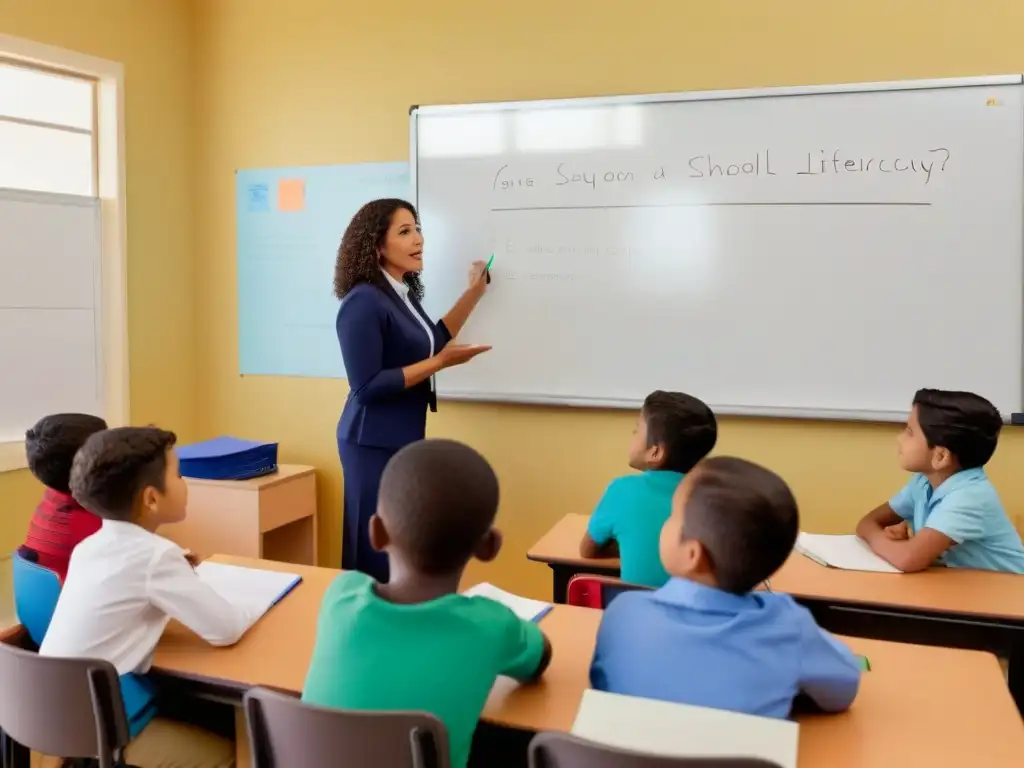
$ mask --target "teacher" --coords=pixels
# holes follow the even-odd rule
[[[424,291],[420,276],[424,243],[415,206],[401,199],[379,199],[366,204],[353,217],[342,238],[335,265],[334,292],[342,302],[335,322],[350,391],[337,426],[337,442],[344,480],[342,569],[361,571],[386,584],[390,572],[386,554],[373,550],[369,542],[369,520],[376,511],[381,474],[390,458],[402,447],[425,437],[426,409],[437,410],[432,376],[447,367],[463,364],[491,348],[483,345],[451,344],[486,291],[484,261],[471,264],[468,287],[441,321],[433,323],[421,306]]]

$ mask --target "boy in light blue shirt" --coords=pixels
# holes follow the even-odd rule
[[[621,594],[607,607],[600,626],[590,674],[592,686],[600,691],[786,719],[799,695],[824,711],[840,711],[849,707],[858,690],[861,668],[850,650],[818,627],[810,613],[787,595],[753,590],[780,567],[792,551],[799,528],[797,504],[786,482],[768,470],[739,458],[719,457],[703,460],[684,480],[675,493],[671,515],[660,533],[661,560],[672,578],[658,591],[634,591]]]
[[[630,583],[653,587],[661,587],[669,578],[659,558],[658,545],[661,528],[670,515],[673,494],[686,473],[714,448],[717,438],[717,422],[711,409],[699,399],[682,393],[654,391],[645,400],[629,446],[629,465],[642,473],[619,477],[609,485],[593,514],[580,547],[580,555],[588,558],[621,557],[621,579]]]
[[[983,468],[995,451],[1003,421],[993,404],[974,393],[924,389],[915,394],[911,414],[898,439],[900,467],[915,474],[902,490],[861,520],[856,532],[875,552],[903,572],[919,571],[935,565],[1024,574],[1024,546]]]

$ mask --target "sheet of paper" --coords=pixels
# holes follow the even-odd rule
[[[197,574],[219,594],[233,604],[253,609],[261,616],[265,613],[301,579],[297,574],[250,568],[206,561],[196,567]]]
[[[784,768],[796,768],[799,726],[793,721],[759,717],[719,710],[612,694],[590,689],[585,692],[572,731],[574,735],[612,747],[674,757],[730,757],[759,758],[773,762]]]
[[[864,541],[855,535],[828,535],[812,534],[800,532],[795,549],[802,554],[818,562],[835,568],[849,570],[888,573],[901,573],[901,571],[873,552]]]
[[[524,598],[505,591],[489,583],[484,582],[473,586],[462,593],[467,596],[479,596],[488,598],[504,604],[521,618],[528,621],[536,621],[553,608],[551,603]]]

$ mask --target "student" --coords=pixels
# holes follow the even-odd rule
[[[903,572],[915,572],[939,563],[947,566],[1024,574],[1024,546],[983,468],[994,453],[1002,426],[1000,414],[990,402],[973,393],[921,388],[914,396],[911,414],[898,438],[899,462],[902,469],[915,474],[900,492],[860,520],[856,532],[875,552]]]
[[[465,768],[476,725],[496,678],[502,674],[526,683],[538,679],[550,661],[550,645],[536,623],[519,619],[509,608],[486,598],[457,595],[460,580],[470,558],[492,561],[500,549],[501,536],[493,526],[499,502],[498,480],[488,462],[472,448],[450,440],[420,440],[401,449],[388,463],[382,475],[377,514],[370,519],[370,543],[390,557],[390,581],[381,585],[364,573],[353,571],[338,575],[326,592],[319,615],[316,642],[301,698],[315,705],[357,710],[424,711],[439,717],[448,731],[452,768]]]
[[[593,688],[610,692],[778,718],[786,718],[799,694],[824,711],[842,711],[851,705],[859,686],[860,668],[852,652],[818,627],[810,613],[787,595],[753,590],[780,567],[792,550],[799,529],[797,504],[784,480],[768,470],[739,458],[719,457],[704,460],[684,479],[674,497],[672,512],[661,533],[661,558],[672,579],[658,591],[634,591],[621,594],[607,607],[600,626],[590,674]]]
[[[717,422],[711,409],[699,399],[683,393],[655,391],[646,398],[636,423],[628,454],[629,466],[642,473],[620,477],[609,485],[592,516],[580,547],[580,556],[588,558],[621,557],[621,579],[627,582],[652,587],[661,587],[669,578],[659,558],[658,545],[660,532],[671,511],[672,496],[684,476],[715,447],[717,436]]]
[[[46,656],[99,658],[111,662],[119,673],[133,740],[126,751],[126,762],[144,768],[169,765],[198,768],[235,765],[232,742],[191,726],[155,717],[155,692],[146,676],[156,646],[170,618],[176,619],[213,645],[233,645],[257,617],[226,601],[198,577],[179,546],[155,533],[160,525],[185,519],[188,488],[179,473],[174,434],[154,427],[109,429],[90,436],[74,459],[70,484],[73,495],[87,509],[102,518],[101,530],[81,543],[72,554],[67,579],[39,654]]]
[[[75,454],[90,435],[108,428],[104,420],[92,415],[72,413],[45,416],[26,432],[25,444],[28,466],[33,475],[45,486],[43,496],[32,517],[25,543],[18,551],[19,555],[55,572],[63,583],[66,577],[71,551],[84,539],[100,529],[101,520],[78,504],[71,495],[69,485],[72,462]]]

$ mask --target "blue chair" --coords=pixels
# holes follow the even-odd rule
[[[16,552],[12,558],[15,606],[18,618],[37,647],[41,644],[53,615],[61,589],[61,583],[56,573],[25,558]]]

